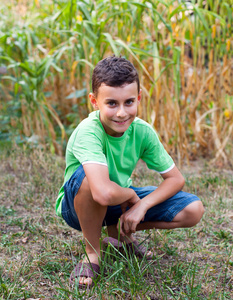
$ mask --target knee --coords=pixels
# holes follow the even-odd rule
[[[187,206],[184,210],[184,215],[185,217],[183,221],[184,221],[184,227],[192,227],[196,225],[201,219],[204,213],[204,207],[201,201],[195,201]]]
[[[80,187],[77,193],[74,198],[74,206],[76,207],[82,205],[86,205],[90,200],[91,202],[92,197],[91,192],[89,185],[89,184],[86,177],[85,176]],[[85,199],[85,201],[82,200]]]
[[[90,188],[88,181],[86,177],[84,177],[84,178],[81,185],[79,190],[85,193],[91,193]]]

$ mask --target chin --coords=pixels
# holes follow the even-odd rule
[[[112,135],[112,136],[118,137],[123,135],[126,130],[123,130],[119,131],[121,130],[117,131],[119,130],[114,130],[113,134]]]

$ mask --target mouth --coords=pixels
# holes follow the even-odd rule
[[[120,125],[124,125],[129,119],[121,121],[112,120],[114,121],[114,122]]]

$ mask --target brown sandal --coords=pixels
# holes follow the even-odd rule
[[[145,257],[148,261],[149,260],[153,259],[153,254],[147,255],[147,248],[138,243],[138,241],[133,241],[133,242],[126,244],[126,248],[130,254],[133,254],[138,257],[141,258]]]
[[[80,277],[84,277],[93,279],[97,277],[99,273],[100,269],[99,265],[98,265],[94,263],[83,262],[79,262],[75,267],[73,271],[70,276],[70,285],[73,285],[75,281],[75,278],[79,279]],[[93,285],[93,281],[92,279],[92,284],[84,284],[79,283],[79,287],[82,288],[90,287]]]
[[[111,244],[115,248],[120,251],[124,253],[126,249],[129,252],[127,253],[133,254],[138,257],[141,258],[146,257],[147,260],[149,260],[153,259],[153,254],[149,255],[147,255],[147,248],[141,245],[136,241],[129,243],[123,243],[114,238],[110,237],[107,237],[103,239],[102,243],[104,246],[108,246],[108,244]]]
[[[106,237],[102,240],[102,244],[106,247],[109,245],[107,244],[110,244],[115,248],[118,250],[120,250],[122,247],[123,246],[121,241],[119,241],[119,240],[112,237]]]

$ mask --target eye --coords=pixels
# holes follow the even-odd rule
[[[132,105],[134,102],[134,100],[132,99],[130,99],[126,101],[126,105]]]
[[[116,103],[115,101],[110,101],[106,104],[108,104],[108,106],[113,107],[117,104]]]

